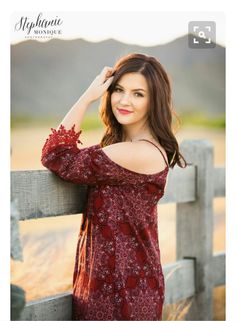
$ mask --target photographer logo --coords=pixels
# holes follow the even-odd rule
[[[42,13],[39,13],[37,17],[33,20],[26,16],[22,16],[15,24],[14,29],[15,32],[20,32],[24,34],[25,39],[38,39],[47,38],[49,39],[55,37],[53,36],[58,36],[62,35],[61,24],[62,26],[63,21],[57,16],[56,16],[52,19],[46,19],[43,15]]]

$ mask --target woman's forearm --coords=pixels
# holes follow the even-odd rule
[[[91,103],[83,94],[79,99],[72,107],[63,119],[61,123],[59,125],[57,129],[58,130],[61,124],[62,125],[66,128],[64,129],[71,129],[71,128],[75,123],[75,128],[73,129],[77,132],[81,129],[81,125],[84,117],[84,115],[87,109]]]
[[[72,107],[59,125],[57,131],[62,124],[68,131],[74,125],[75,125],[74,129],[76,132],[80,131],[82,121],[85,113],[90,104],[100,98],[105,92],[111,84],[113,80],[114,76],[111,76],[113,68],[109,67],[104,67],[102,71],[94,80],[89,87],[79,99]]]

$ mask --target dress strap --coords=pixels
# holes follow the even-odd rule
[[[169,166],[168,162],[167,162],[166,158],[160,148],[152,142],[146,139],[141,139],[138,141],[145,141],[149,142],[155,146],[160,152],[162,155],[167,166]]]

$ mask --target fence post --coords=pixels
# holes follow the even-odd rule
[[[190,140],[181,142],[180,149],[188,164],[192,164],[196,166],[196,200],[192,202],[177,204],[176,213],[176,233],[177,237],[176,244],[176,254],[177,260],[187,257],[191,257],[196,261],[195,281],[196,293],[186,316],[186,320],[212,320],[213,311],[212,292],[211,265],[213,250],[213,183],[213,147],[210,142],[203,140]]]

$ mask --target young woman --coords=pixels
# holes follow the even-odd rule
[[[65,117],[57,129],[53,129],[43,148],[42,155],[42,164],[64,180],[79,184],[89,184],[87,205],[80,228],[73,278],[73,320],[161,320],[165,286],[160,257],[158,237],[157,204],[164,192],[168,170],[176,164],[183,168],[187,164],[179,151],[179,147],[171,128],[172,120],[171,86],[167,75],[161,64],[153,57],[142,54],[130,54],[120,59],[113,68],[105,67]],[[102,97],[100,108],[101,117],[106,126],[106,130],[100,144],[80,149],[76,146],[81,132],[80,127],[85,112],[92,102]]]

